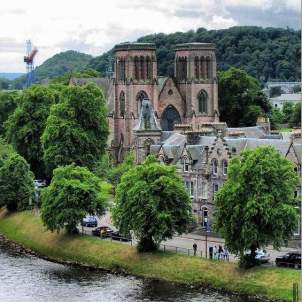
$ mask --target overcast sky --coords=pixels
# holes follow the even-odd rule
[[[163,0],[133,0],[129,1],[121,0],[86,0],[82,1],[60,0],[3,0],[0,7],[0,72],[24,72],[25,68],[23,61],[23,56],[25,52],[25,41],[30,38],[39,50],[36,61],[38,65],[56,53],[71,49],[95,55],[99,55],[108,50],[117,43],[125,41],[132,41],[143,35],[162,32],[167,33],[179,31],[185,31],[202,27],[209,29],[219,29],[237,25],[249,25],[299,28],[300,24],[300,0]]]

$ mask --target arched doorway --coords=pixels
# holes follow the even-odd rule
[[[174,125],[177,124],[181,123],[181,119],[179,114],[176,108],[172,105],[168,105],[168,106],[164,111],[162,114],[161,121],[161,126],[162,130],[167,131],[173,131],[174,129]]]

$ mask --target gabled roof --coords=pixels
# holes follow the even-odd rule
[[[243,132],[245,137],[249,138],[260,138],[266,135],[265,130],[260,126],[256,126],[252,127],[247,127],[231,128],[227,128],[227,131],[226,136],[233,132]]]

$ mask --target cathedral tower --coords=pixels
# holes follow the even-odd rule
[[[185,43],[176,46],[175,63],[175,77],[177,86],[185,103],[184,106],[185,110],[184,115],[186,123],[192,123],[192,118],[194,115],[194,123],[200,124],[203,123],[207,123],[218,122],[218,91],[216,73],[216,68],[215,45],[210,43]]]
[[[113,116],[114,122],[114,135],[112,148],[115,153],[115,158],[119,161],[123,160],[124,154],[129,151],[134,142],[132,130],[136,126],[142,104],[142,99],[149,99],[156,111],[158,106],[157,70],[157,65],[155,51],[155,45],[152,43],[124,43],[115,46],[115,63],[114,86],[114,95],[115,95]]]

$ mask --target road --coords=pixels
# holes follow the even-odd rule
[[[164,241],[161,245],[161,249],[180,252],[192,255],[193,253],[193,244],[196,243],[197,245],[197,255],[205,257],[206,253],[206,246],[207,244],[208,252],[210,247],[217,247],[217,249],[220,244],[224,248],[224,239],[210,236],[204,237],[206,236],[190,233],[179,236],[175,236],[170,240]],[[282,247],[279,251],[274,249],[272,246],[268,246],[266,249],[270,256],[270,263],[274,263],[276,257],[283,255],[289,251],[293,251],[296,249],[290,248]],[[116,230],[112,223],[109,212],[105,215],[98,219],[98,225],[106,225],[110,227],[114,230]],[[234,255],[230,255],[229,258],[230,261],[238,261]],[[91,234],[92,228],[84,228],[86,233]],[[133,241],[134,245],[136,242],[134,239]],[[207,256],[209,257],[209,251]]]

